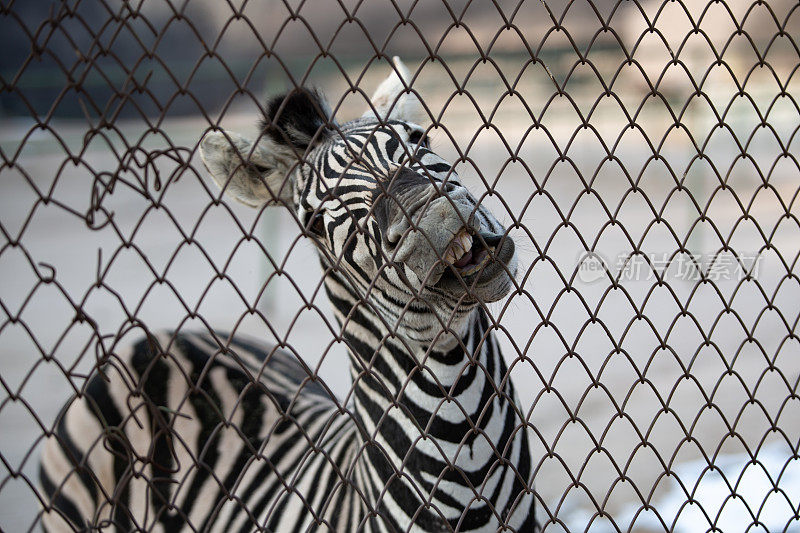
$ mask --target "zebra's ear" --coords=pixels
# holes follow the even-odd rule
[[[268,100],[264,109],[264,115],[259,125],[262,133],[279,146],[283,146],[288,151],[295,152],[295,156],[301,156],[310,147],[317,145],[329,131],[329,126],[334,125],[329,106],[321,94],[312,89],[299,87],[283,95],[275,96]]]
[[[200,157],[217,185],[229,196],[249,206],[259,207],[265,204],[279,202],[291,202],[293,198],[293,188],[289,177],[292,161],[279,146],[270,139],[262,137],[257,143],[237,133],[226,131],[212,131],[204,136],[200,144]]]
[[[307,152],[319,143],[327,134],[329,125],[333,123],[326,102],[316,91],[304,88],[298,88],[286,94],[276,96],[267,101],[263,117],[259,123],[260,137],[254,141],[233,132],[213,131],[204,136],[200,144],[200,156],[215,181],[228,195],[245,204],[256,207],[275,202],[291,202],[294,196],[293,171],[304,158]]]
[[[410,90],[411,77],[408,69],[398,56],[393,56],[394,67],[392,72],[379,86],[371,99],[371,108],[364,113],[363,117],[376,117],[381,120],[399,120],[409,122],[420,122],[424,115],[424,109],[415,93]]]

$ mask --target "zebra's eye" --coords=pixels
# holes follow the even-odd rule
[[[270,169],[268,167],[255,163],[251,163],[252,167],[258,172],[262,174],[263,174],[267,173]]]
[[[304,225],[306,230],[318,236],[324,236],[325,229],[324,218],[322,213],[318,211],[310,211],[305,214]]]
[[[429,143],[428,138],[423,132],[419,131],[414,131],[409,135],[408,142],[413,145],[418,145],[425,148],[429,148]]]

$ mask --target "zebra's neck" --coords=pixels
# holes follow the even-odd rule
[[[502,396],[503,390],[509,388],[508,380],[504,380],[507,369],[494,334],[482,307],[476,306],[463,321],[465,326],[458,336],[447,342],[440,342],[433,346],[429,343],[417,342],[403,337],[394,331],[393,327],[378,316],[379,309],[348,290],[343,290],[344,284],[330,274],[326,280],[326,287],[350,355],[352,376],[355,390],[369,388],[372,396],[377,394],[393,404],[423,407],[428,413],[442,412],[441,404],[463,399],[462,410],[477,416],[481,413],[469,408],[483,394],[487,384]]]
[[[379,318],[374,309],[354,296],[344,298],[336,280],[327,287],[350,353],[356,416],[366,442],[366,461],[355,470],[357,481],[378,506],[386,508],[385,516],[398,517],[390,529],[402,531],[412,522],[426,531],[448,530],[436,525],[449,522],[452,529],[461,521],[460,531],[471,531],[509,520],[529,475],[529,456],[526,431],[516,431],[520,424],[514,404],[514,390],[506,376],[507,368],[485,313],[478,307],[468,317],[468,326],[456,346],[444,352],[399,338]]]

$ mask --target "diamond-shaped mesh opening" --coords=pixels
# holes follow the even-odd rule
[[[265,2],[69,0],[9,0],[0,5],[0,276],[0,531],[115,527],[120,530],[689,532],[704,531],[800,531],[800,397],[800,309],[799,132],[800,6],[796,1],[589,0]],[[331,106],[293,106],[291,96],[268,103],[272,94],[298,94],[299,87],[315,87]],[[395,71],[394,88],[374,92]]]

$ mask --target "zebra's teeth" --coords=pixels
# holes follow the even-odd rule
[[[472,237],[466,230],[462,230],[457,238],[459,240],[459,244],[463,251],[462,256],[468,252],[472,247]]]
[[[472,249],[472,237],[466,229],[462,229],[454,238],[449,245],[443,257],[443,261],[448,264],[452,265],[465,256]]]

